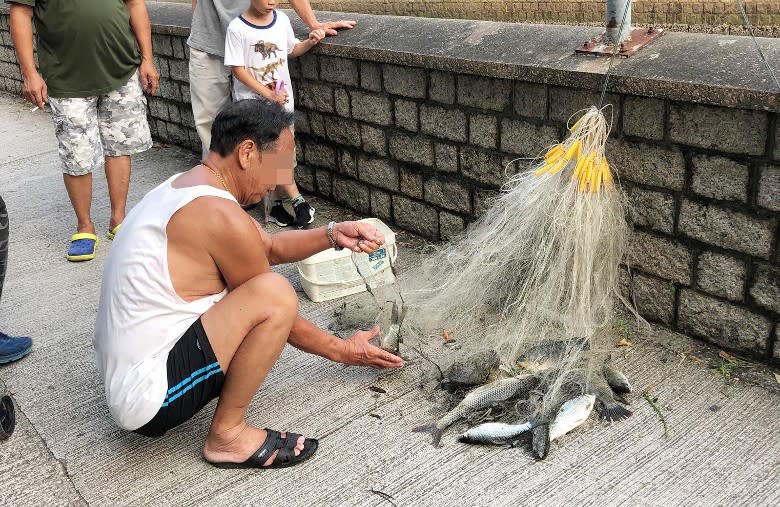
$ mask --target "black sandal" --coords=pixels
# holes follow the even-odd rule
[[[208,462],[216,467],[229,469],[240,468],[259,468],[263,469],[284,468],[296,465],[310,458],[316,451],[318,447],[318,439],[306,438],[304,442],[304,447],[300,454],[296,456],[294,450],[301,435],[288,432],[283,439],[280,432],[266,428],[267,436],[265,441],[257,451],[242,463],[220,462]],[[263,465],[276,450],[280,450],[273,462],[267,466]]]

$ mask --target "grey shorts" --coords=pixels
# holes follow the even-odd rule
[[[63,172],[73,177],[87,174],[102,166],[104,157],[130,155],[145,151],[153,145],[147,120],[146,101],[137,70],[125,85],[104,95],[82,98],[49,98],[59,147],[59,155],[63,165]]]

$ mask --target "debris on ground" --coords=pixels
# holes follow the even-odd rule
[[[373,488],[372,487],[369,491],[374,494],[375,494],[379,496],[394,506],[398,506],[397,505],[394,500],[395,500],[393,496],[386,493],[380,490]]]
[[[664,438],[668,440],[668,427],[665,418],[662,413],[660,409],[657,405],[658,399],[657,397],[651,397],[650,392],[649,394],[650,389],[649,388],[643,392],[642,396],[648,403],[658,416],[663,426],[664,434]]]

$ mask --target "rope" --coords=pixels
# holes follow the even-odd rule
[[[779,90],[780,88],[780,84],[762,49],[758,43],[755,36],[752,24],[749,19],[745,10],[743,0],[737,0],[737,4],[746,27],[747,28],[755,46],[772,80]]]

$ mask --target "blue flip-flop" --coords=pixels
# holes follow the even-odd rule
[[[66,255],[67,260],[73,262],[87,261],[94,259],[96,255],[96,251],[99,241],[96,235],[91,233],[76,233],[71,238],[70,246]]]

